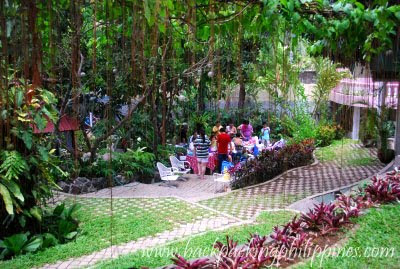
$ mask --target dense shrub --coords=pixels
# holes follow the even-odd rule
[[[153,175],[154,171],[154,163],[155,157],[153,153],[146,152],[144,148],[139,148],[135,150],[128,149],[127,152],[114,152],[113,151],[111,165],[109,160],[105,160],[100,156],[92,165],[88,164],[89,165],[83,167],[80,173],[81,176],[92,177],[105,177],[110,174],[114,176],[117,174],[122,174],[128,178],[132,178],[134,176],[143,176],[145,177]]]
[[[316,135],[316,127],[315,120],[311,116],[311,115],[304,106],[299,106],[296,111],[293,111],[291,115],[287,115],[282,119],[282,124],[284,128],[284,135],[289,137],[293,139],[297,144],[304,140],[309,139],[315,139]]]
[[[314,149],[314,145],[313,140],[305,140],[300,143],[294,143],[286,146],[282,149],[278,151],[264,151],[255,159],[247,162],[235,175],[235,179],[232,183],[232,188],[236,189],[264,182],[269,180],[287,170],[293,168],[309,164],[313,157],[312,153]]]
[[[31,235],[31,232],[17,233],[6,237],[0,240],[0,260],[11,258],[15,256],[27,253],[33,253],[39,250],[54,246],[61,243],[66,243],[74,239],[78,233],[79,221],[72,216],[79,208],[78,204],[74,204],[68,208],[63,203],[55,207],[53,211],[44,213],[42,219],[42,229],[39,234]]]
[[[336,126],[331,125],[327,124],[323,124],[325,125],[320,125],[317,127],[316,134],[316,145],[319,146],[326,146],[330,145],[337,135],[337,131]]]
[[[345,137],[346,133],[346,132],[342,126],[338,124],[336,125],[334,125],[336,129],[335,139],[338,140],[339,140]]]
[[[51,144],[47,135],[37,135],[33,133],[32,126],[42,131],[49,121],[55,122],[57,112],[54,107],[57,101],[54,95],[49,91],[37,89],[34,96],[29,100],[24,82],[14,79],[8,93],[8,107],[3,107],[2,116],[3,123],[7,123],[10,133],[5,132],[1,142],[7,141],[7,148],[3,147],[0,153],[0,221],[1,225],[0,238],[6,237],[17,233],[28,232],[35,233],[39,230],[42,219],[41,207],[52,195],[52,190],[55,185],[55,174],[65,174],[54,160]]]

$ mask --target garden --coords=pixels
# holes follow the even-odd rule
[[[315,0],[187,0],[183,1],[139,0],[34,0],[30,1],[0,1],[0,268],[173,268],[186,269],[219,268],[395,268],[399,267],[400,175],[398,157],[400,145],[400,6],[397,1]]]

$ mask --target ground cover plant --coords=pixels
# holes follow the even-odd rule
[[[317,255],[312,259],[294,267],[297,268],[374,268],[397,268],[400,262],[399,244],[400,238],[400,227],[399,223],[400,207],[398,204],[383,205],[379,208],[373,208],[366,214],[355,220],[358,227],[355,231],[348,231],[345,237],[350,239],[341,247],[341,252],[335,248],[321,255]]]
[[[334,140],[332,144],[328,146],[319,148],[315,151],[315,155],[318,160],[324,162],[328,162],[335,161],[340,165],[347,166],[351,166],[368,165],[373,163],[377,161],[377,157],[372,155],[369,148],[355,148],[351,145],[355,145],[357,142],[353,140],[349,139],[343,139],[339,140]]]
[[[232,188],[235,189],[241,188],[268,181],[278,175],[285,171],[293,168],[310,164],[313,158],[314,144],[314,140],[305,140],[299,143],[294,143],[284,146],[282,149],[269,151],[269,150],[264,151],[253,160],[248,161],[235,173],[235,177],[231,184]]]
[[[278,266],[282,264],[289,264],[299,258],[299,253],[306,253],[311,248],[317,248],[325,236],[337,233],[342,228],[351,226],[353,219],[358,217],[362,211],[373,206],[378,206],[382,204],[397,202],[400,200],[400,173],[396,170],[386,174],[381,177],[374,177],[371,183],[364,188],[360,188],[358,193],[350,195],[341,195],[332,204],[327,204],[321,203],[316,205],[306,213],[302,213],[300,218],[295,217],[289,222],[281,227],[275,226],[273,232],[268,236],[261,236],[253,233],[248,239],[248,243],[241,245],[227,236],[226,243],[216,242],[213,246],[219,251],[214,258],[189,261],[178,254],[171,260],[175,263],[175,268],[206,268],[210,266],[217,268],[240,268],[250,266],[253,268],[261,268],[267,266]],[[269,243],[267,240],[268,237],[272,239]],[[302,257],[308,257],[307,254]]]
[[[144,250],[120,257],[116,259],[100,263],[94,267],[97,268],[127,268],[134,267],[139,268],[143,266],[148,266],[152,268],[167,265],[171,263],[171,256],[175,253],[186,253],[185,257],[193,259],[208,255],[217,251],[211,247],[217,240],[224,240],[227,234],[232,234],[234,239],[238,241],[240,244],[245,243],[249,234],[254,233],[264,234],[269,232],[275,225],[283,224],[288,221],[296,215],[293,211],[280,211],[262,212],[257,218],[255,223],[243,225],[226,229],[221,231],[211,231],[201,235],[194,236],[169,244],[153,248],[148,251]]]
[[[11,260],[0,262],[0,267],[5,268],[29,268],[55,262],[59,260],[65,260],[72,257],[77,257],[94,252],[107,247],[110,245],[110,233],[111,221],[113,225],[113,244],[117,244],[135,240],[139,238],[153,235],[159,232],[169,230],[176,227],[176,225],[194,221],[195,217],[212,217],[215,213],[203,209],[180,201],[172,198],[146,199],[114,199],[113,204],[114,208],[113,213],[113,218],[111,219],[110,199],[79,199],[75,199],[67,200],[65,204],[70,205],[76,202],[82,206],[73,215],[80,223],[78,236],[73,240],[65,244],[53,246],[35,253],[29,253],[18,256]],[[0,252],[3,247],[0,243]]]

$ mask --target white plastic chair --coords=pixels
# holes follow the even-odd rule
[[[157,161],[157,166],[161,179],[161,180],[168,181],[174,181],[178,179],[179,177],[179,175],[175,175],[172,170],[172,169],[165,166],[162,163],[158,162]]]
[[[190,166],[189,162],[185,161],[181,161],[179,160],[174,156],[170,156],[170,160],[172,168],[172,171],[176,174],[186,174],[190,172],[192,170],[189,168],[186,168],[185,165],[186,163],[190,168]]]

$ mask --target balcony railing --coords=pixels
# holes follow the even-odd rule
[[[380,90],[385,86],[383,82],[372,81],[372,78],[359,78],[355,79],[343,79],[338,86],[333,89],[330,94],[330,101],[340,104],[351,106],[360,107],[378,107],[380,104]],[[397,108],[397,98],[400,82],[386,82],[387,94],[386,93],[385,103],[388,108]]]

